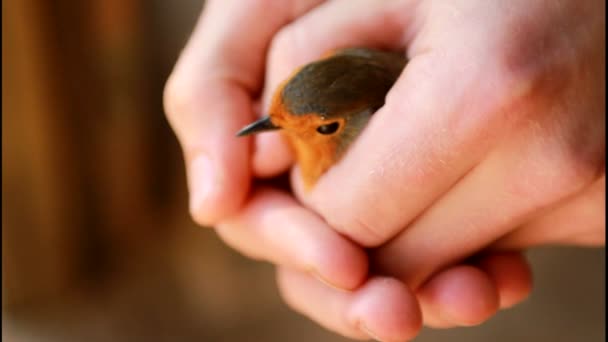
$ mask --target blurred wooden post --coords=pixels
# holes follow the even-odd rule
[[[162,82],[145,52],[155,50],[143,44],[154,41],[143,39],[142,5],[139,0],[51,1],[25,0],[3,2],[3,163],[3,297],[7,306],[51,300],[67,290],[103,286],[123,263],[169,232],[163,222],[170,221],[178,205],[171,190],[182,178],[171,180],[170,173],[180,156],[168,147],[176,144],[162,115],[160,91],[149,84]]]
[[[59,156],[62,152],[60,142],[55,138],[54,121],[57,115],[55,102],[50,91],[50,73],[46,46],[41,43],[44,39],[40,8],[33,1],[3,1],[2,47],[2,125],[2,156],[3,160],[2,185],[2,292],[4,308],[35,301],[41,298],[47,298],[69,287],[73,280],[69,260],[74,257],[70,248],[73,244],[70,228],[78,214],[69,211],[70,201],[69,194],[71,189],[66,189],[58,179],[71,176],[70,171],[62,165]]]

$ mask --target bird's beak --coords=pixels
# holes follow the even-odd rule
[[[271,122],[269,115],[246,126],[239,131],[236,135],[237,137],[245,136],[261,132],[275,130],[282,128],[275,125]]]

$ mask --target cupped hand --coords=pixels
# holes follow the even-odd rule
[[[525,298],[532,283],[526,263],[517,253],[490,253],[473,262],[454,264],[503,236],[503,247],[515,247],[548,241],[542,229],[571,214],[596,224],[597,212],[584,203],[596,204],[603,188],[603,178],[588,186],[597,177],[598,137],[603,134],[603,85],[593,81],[604,72],[594,72],[604,47],[593,49],[593,33],[565,53],[571,63],[559,62],[558,48],[569,42],[567,37],[552,38],[546,27],[555,24],[568,34],[571,17],[585,16],[589,2],[572,9],[546,4],[551,10],[535,28],[536,17],[522,9],[526,4],[501,5],[482,2],[358,1],[210,1],[167,85],[165,100],[168,117],[182,145],[188,170],[191,214],[200,225],[216,225],[223,239],[246,254],[281,265],[278,282],[289,304],[327,327],[351,337],[378,336],[389,341],[410,338],[419,328],[421,309],[426,324],[439,327],[476,324],[490,317],[499,307],[507,307]],[[250,139],[234,139],[234,132],[253,119],[268,57],[263,99],[294,67],[314,59],[332,48],[359,45],[406,49],[411,61],[380,111],[344,159],[325,176],[311,194],[300,194],[305,203],[321,215],[303,207],[285,192],[256,187],[250,192],[253,176],[273,176],[285,170],[291,161],[289,152],[275,134],[261,135],[251,150]],[[393,278],[367,277],[368,259],[362,246],[381,246],[373,262]],[[593,228],[582,234],[562,224],[563,237],[594,243],[603,242],[603,235]],[[574,20],[575,31],[596,33],[597,22],[586,17],[585,26]],[[440,203],[446,212],[422,226],[418,222]],[[546,94],[562,99],[552,106]],[[528,15],[527,27],[517,20]],[[519,39],[508,40],[511,29]],[[604,13],[596,8],[590,18]]]
[[[368,261],[364,250],[325,225],[322,219],[297,204],[294,199],[281,193],[252,189],[251,152],[251,139],[238,138],[234,135],[242,126],[253,120],[263,82],[267,50],[276,33],[284,26],[322,2],[318,0],[282,1],[219,1],[208,1],[201,17],[187,45],[183,51],[166,85],[164,102],[167,116],[182,147],[186,163],[191,214],[197,223],[204,226],[217,226],[221,236],[229,243],[248,255],[257,254],[251,250],[262,247],[267,251],[265,259],[313,273],[320,278],[343,288],[354,288],[361,284],[366,276]],[[249,223],[247,227],[230,235],[225,226],[238,225],[239,220]],[[275,232],[255,228],[269,224],[286,226]]]
[[[404,1],[377,2],[365,1],[332,1],[280,31],[269,53],[268,83],[270,89],[294,67],[313,59],[324,51],[341,46],[368,45],[407,50],[409,63],[387,97],[385,106],[378,111],[341,161],[327,172],[309,194],[303,191],[296,171],[293,181],[298,197],[342,234],[363,246],[375,248],[373,263],[377,269],[403,280],[414,289],[437,271],[489,247],[519,248],[548,243],[604,245],[605,125],[605,3],[601,1],[519,1],[499,2],[477,1]],[[260,142],[253,161],[259,174],[272,174],[289,166],[266,158],[280,151],[276,140],[272,144]],[[277,139],[261,136],[259,140]]]
[[[271,262],[279,266],[278,279],[281,292],[290,306],[329,329],[352,338],[374,338],[384,341],[400,341],[412,338],[419,332],[422,323],[428,326],[439,328],[476,325],[490,318],[501,308],[507,308],[523,300],[529,293],[532,281],[528,264],[520,254],[515,252],[492,252],[440,270],[414,291],[397,278],[367,274],[367,258],[362,249],[340,235],[325,223],[319,216],[303,207],[287,193],[268,187],[256,187],[250,199],[239,213],[219,223],[216,230],[226,243],[250,257]]]

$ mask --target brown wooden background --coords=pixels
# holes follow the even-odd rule
[[[3,337],[10,341],[344,341],[286,309],[277,295],[271,266],[249,261],[225,247],[210,230],[195,227],[187,215],[185,180],[180,151],[162,113],[161,95],[164,82],[201,9],[203,1],[129,0],[2,0],[2,311]],[[531,256],[537,275],[537,288],[530,301],[519,307],[501,314],[483,327],[442,332],[424,331],[418,341],[595,341],[604,340],[604,250],[550,249],[534,251]]]

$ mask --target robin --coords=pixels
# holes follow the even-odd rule
[[[401,73],[407,62],[403,54],[367,48],[347,48],[332,51],[320,59],[297,69],[288,79],[281,83],[273,95],[268,116],[263,117],[240,130],[236,136],[243,136],[268,131],[281,130],[295,154],[306,189],[310,189],[324,172],[340,159],[348,147],[366,125],[371,117],[384,103],[386,95]]]

